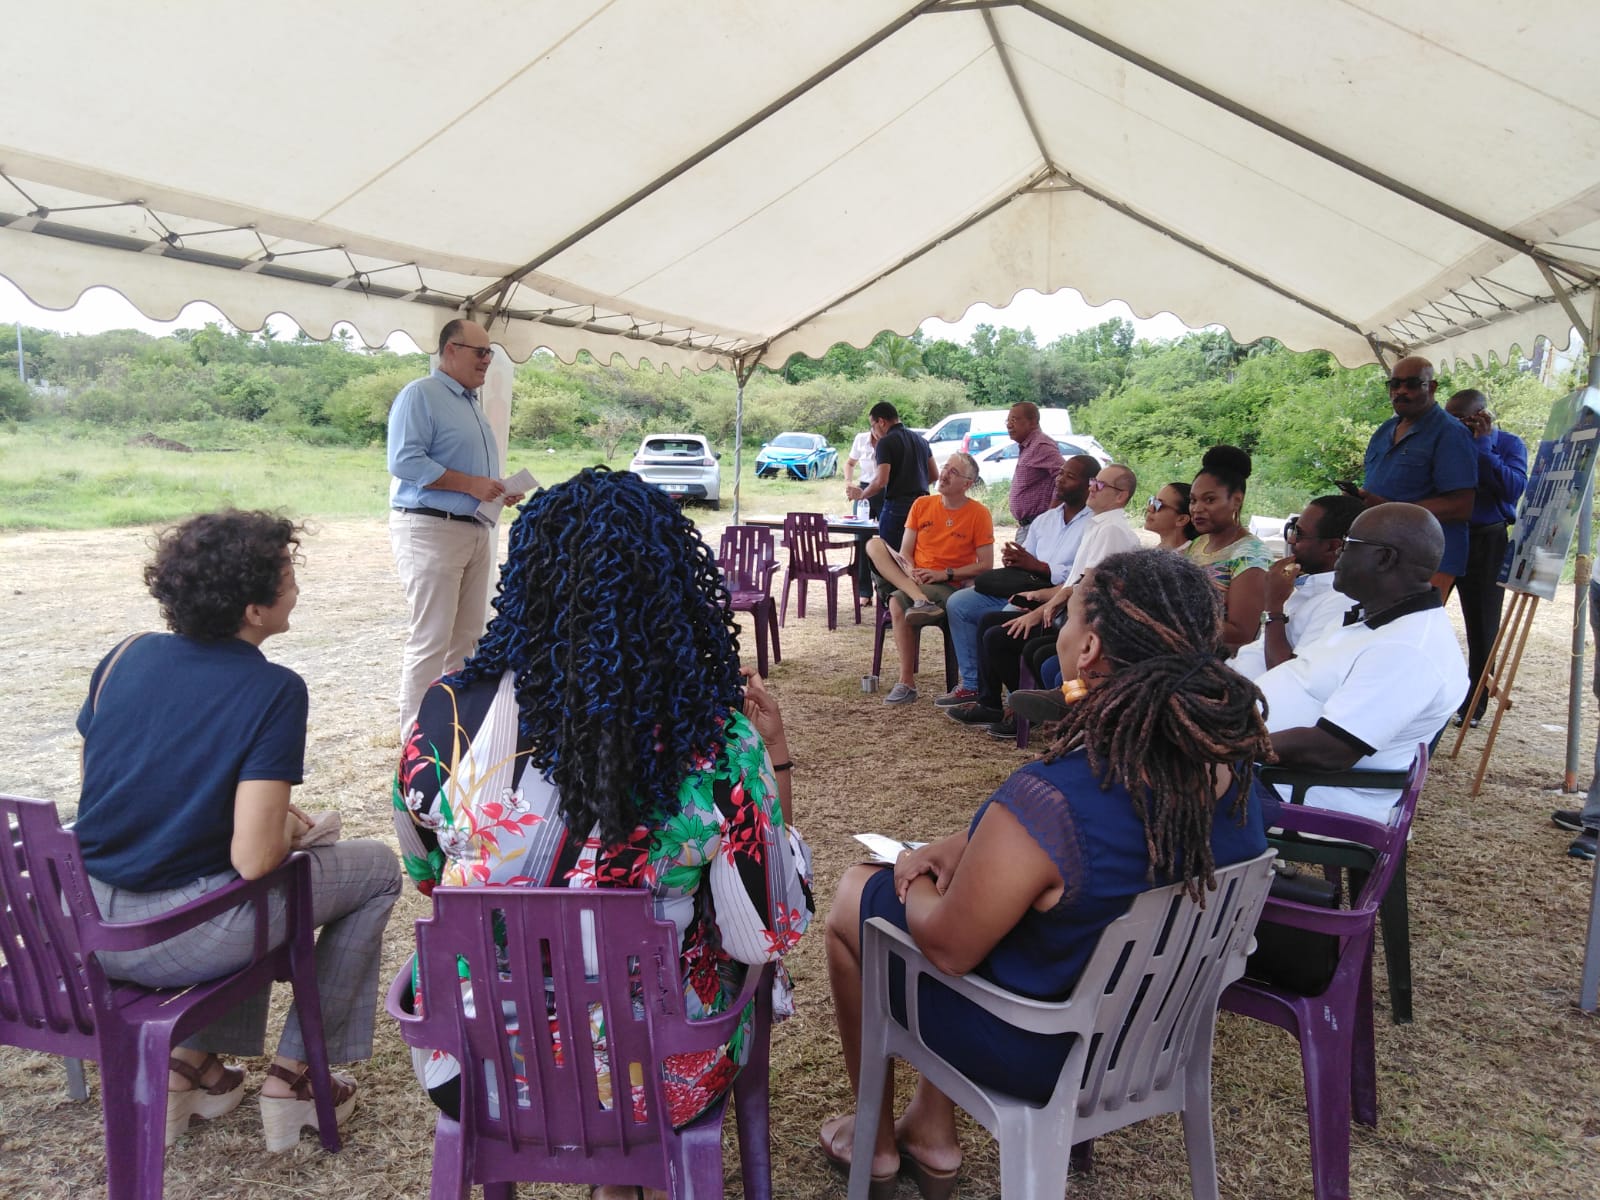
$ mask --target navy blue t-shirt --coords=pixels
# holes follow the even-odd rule
[[[1448,414],[1444,407],[1435,403],[1418,418],[1408,435],[1396,444],[1392,439],[1400,418],[1396,416],[1381,424],[1370,440],[1364,459],[1366,489],[1388,500],[1411,502],[1478,486],[1478,457],[1472,436],[1461,422]],[[1468,522],[1463,520],[1440,523],[1445,536],[1445,550],[1438,571],[1457,576],[1465,571],[1468,546]]]
[[[91,703],[111,655],[97,666],[76,726],[84,738],[84,780],[75,829],[89,876],[122,889],[144,892],[167,890],[230,869],[236,787],[241,780],[302,781],[308,706],[306,685],[294,671],[267,660],[258,647],[236,638],[203,641],[172,634],[148,634],[131,643],[107,678],[96,706]]]

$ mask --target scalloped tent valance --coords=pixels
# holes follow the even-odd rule
[[[1268,334],[1296,348],[1325,347],[1348,365],[1403,351],[1480,357],[1590,326],[1600,269],[1600,6],[1589,0],[1475,0],[1445,7],[1419,0],[1239,0],[1157,6],[1097,0],[820,0],[784,5],[732,0],[542,0],[451,10],[411,2],[283,0],[263,9],[174,0],[155,9],[107,0],[61,0],[7,12],[7,69],[0,78],[0,272],[43,306],[68,307],[89,285],[111,285],[154,318],[207,299],[245,329],[283,311],[316,337],[347,321],[372,345],[401,330],[427,346],[450,315],[470,310],[518,360],[545,346],[568,360],[580,349],[678,368],[781,362],[1016,294],[1074,287],[1093,303],[1121,297],[1142,315],[1168,309],[1191,325],[1221,323],[1243,342]]]

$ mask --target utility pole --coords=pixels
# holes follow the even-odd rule
[[[24,366],[22,336],[20,320],[15,324],[17,347],[17,366],[19,378],[25,386],[27,381]]]

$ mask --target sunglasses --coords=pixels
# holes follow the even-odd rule
[[[480,361],[486,360],[492,356],[494,351],[492,346],[477,347],[458,341],[451,341],[447,345],[458,347],[469,351]]]
[[[1410,389],[1423,389],[1430,380],[1421,375],[1403,377],[1391,377],[1386,380],[1387,389],[1391,392]]]

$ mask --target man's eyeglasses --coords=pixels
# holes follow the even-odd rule
[[[494,354],[493,346],[478,347],[459,341],[452,341],[447,344],[470,351],[480,361],[487,360]]]
[[[1295,516],[1288,519],[1283,528],[1283,536],[1286,542],[1295,540],[1300,536],[1299,529],[1299,517]]]
[[[1412,389],[1423,389],[1430,380],[1421,374],[1404,377],[1391,377],[1386,380],[1387,389],[1391,392]]]
[[[1392,551],[1398,555],[1399,549],[1392,544],[1353,537],[1346,535],[1342,540],[1341,552],[1351,546],[1369,546]]]
[[[1125,486],[1096,478],[1089,481],[1088,486],[1091,490],[1098,491],[1108,488],[1121,492],[1127,492],[1129,489]]]

